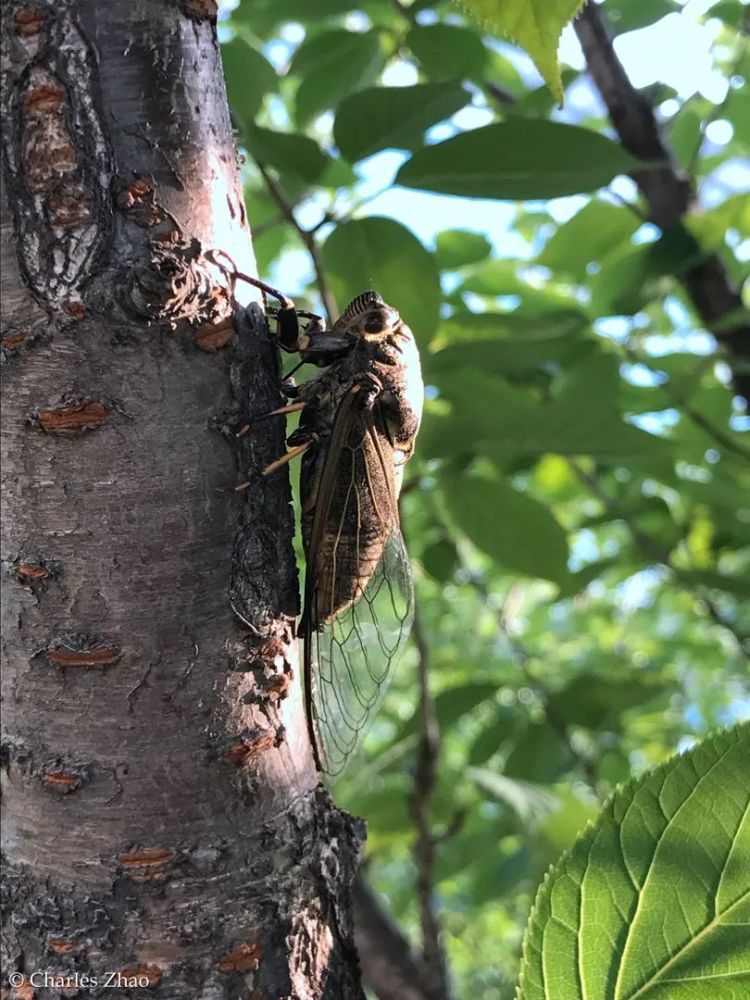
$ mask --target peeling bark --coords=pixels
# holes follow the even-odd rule
[[[318,783],[307,741],[295,660],[294,627],[298,598],[288,480],[282,475],[263,480],[258,471],[283,449],[283,428],[265,423],[262,436],[234,436],[246,417],[278,403],[279,360],[257,304],[237,301],[227,273],[210,251],[221,251],[252,274],[253,264],[210,2],[38,0],[6,11],[3,41],[5,115],[2,239],[3,259],[3,823],[6,876],[2,968],[25,977],[3,997],[136,996],[215,999],[362,998],[350,916],[350,888],[364,836],[362,824],[338,810]],[[115,988],[105,986],[107,972],[122,974]]]

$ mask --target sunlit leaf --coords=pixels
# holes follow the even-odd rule
[[[617,792],[596,822],[548,875],[537,897],[526,934],[518,1000],[581,1000],[585,997],[697,998],[708,996],[723,998],[738,997],[750,989],[747,931],[750,924],[750,800],[750,725],[745,725],[709,738],[681,757],[677,757]]]
[[[515,41],[528,52],[558,101],[562,104],[562,90],[557,59],[557,51],[562,30],[582,5],[582,0],[455,0],[468,14],[489,30],[497,32]]]

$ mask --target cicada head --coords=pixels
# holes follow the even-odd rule
[[[350,334],[372,341],[384,340],[401,329],[401,319],[397,310],[385,303],[378,292],[369,290],[362,293],[351,301],[335,324],[335,328],[345,328]]]

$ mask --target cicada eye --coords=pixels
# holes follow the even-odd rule
[[[378,333],[383,331],[385,324],[383,316],[380,312],[372,312],[367,316],[364,327],[365,331],[369,333]]]

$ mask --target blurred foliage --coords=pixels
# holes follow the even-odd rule
[[[731,82],[720,105],[657,85],[650,89],[664,133],[699,193],[695,209],[681,231],[661,233],[645,221],[636,186],[617,177],[634,165],[615,140],[581,71],[563,65],[564,110],[511,43],[499,41],[448,1],[244,0],[220,22],[230,100],[245,159],[247,205],[261,277],[295,275],[297,302],[321,312],[320,274],[340,307],[365,287],[377,287],[413,328],[422,352],[428,402],[416,456],[409,465],[402,503],[443,743],[431,819],[438,842],[435,893],[458,997],[499,1000],[512,996],[528,909],[545,870],[566,849],[616,785],[747,712],[750,617],[750,444],[723,350],[698,324],[679,280],[687,267],[713,249],[737,282],[744,278],[749,254],[748,200],[732,189],[721,169],[750,146],[750,67],[742,36],[744,5],[723,0],[707,13],[714,27],[713,63]],[[369,821],[368,874],[415,945],[419,939],[410,802],[419,725],[415,650],[400,667],[361,754],[335,788],[338,802]],[[396,181],[390,160],[381,185],[516,202],[506,227],[489,234],[439,225],[440,207],[434,209],[435,240],[424,243],[400,220],[369,215],[373,172],[364,180],[366,158],[394,148],[406,153]],[[604,0],[614,31],[628,33],[681,9],[673,0]],[[501,220],[499,201],[486,200],[488,218]],[[318,247],[317,273],[306,255],[313,240]],[[557,0],[563,20],[577,4]]]

